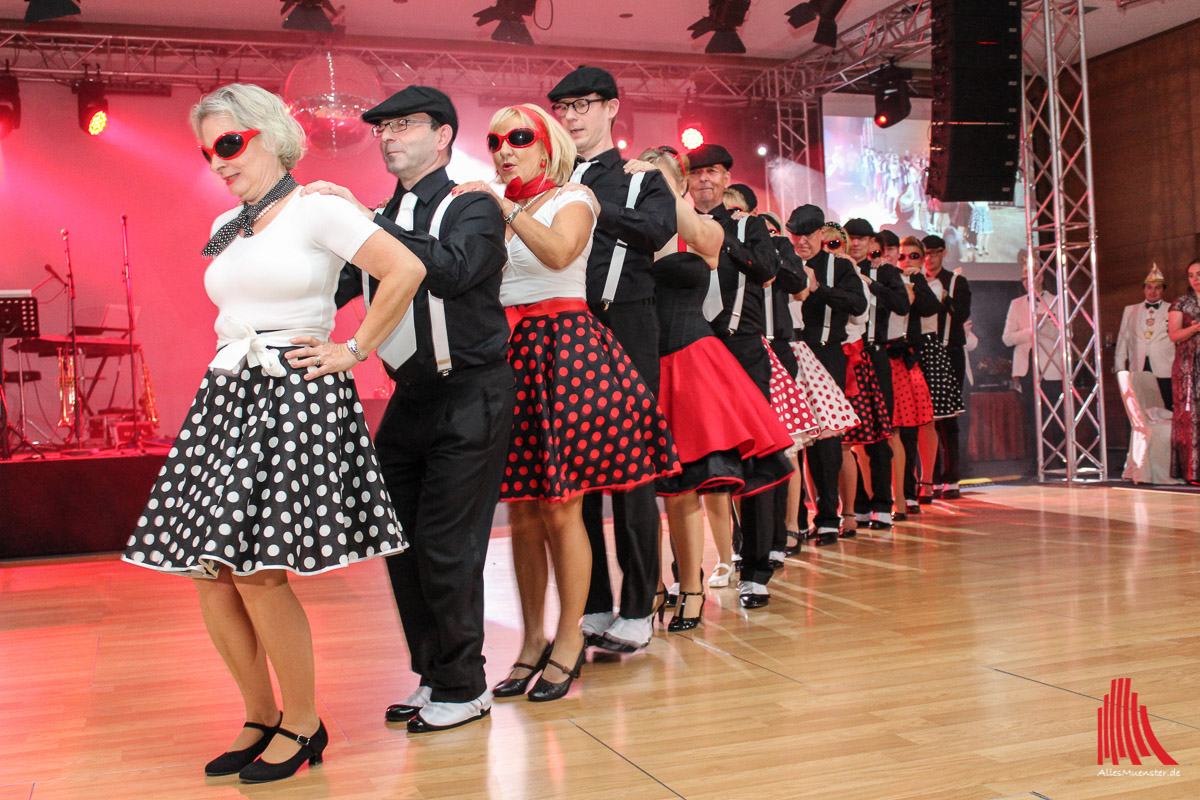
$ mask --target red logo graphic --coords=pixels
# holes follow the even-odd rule
[[[1131,678],[1121,678],[1112,680],[1110,692],[1104,696],[1104,705],[1097,709],[1098,723],[1098,765],[1104,765],[1108,758],[1113,765],[1118,765],[1122,757],[1128,757],[1133,765],[1142,765],[1141,756],[1149,756],[1152,752],[1163,765],[1178,765],[1159,743],[1151,730],[1147,706],[1138,704],[1138,693],[1131,693]]]

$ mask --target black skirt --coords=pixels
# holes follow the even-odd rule
[[[288,372],[283,378],[266,375],[261,369],[244,367],[235,373],[211,370],[206,374],[123,555],[124,561],[162,571],[213,576],[222,563],[241,576],[265,569],[284,569],[300,574],[317,574],[367,558],[399,552],[406,547],[362,414],[353,380],[344,372],[305,382],[305,369],[292,369],[280,358]]]

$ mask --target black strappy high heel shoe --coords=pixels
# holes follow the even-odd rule
[[[705,591],[695,592],[687,592],[681,591],[679,605],[667,628],[669,632],[678,632],[695,629],[700,625],[704,605],[706,601],[706,595]],[[698,596],[702,598],[700,608],[695,616],[687,617],[683,615],[689,597]]]
[[[657,616],[659,625],[662,626],[664,622],[666,608],[670,605],[667,589],[664,587],[657,590],[655,594],[655,602],[651,612],[651,616]]]
[[[538,660],[536,664],[532,665],[520,662],[514,663],[512,669],[522,668],[530,671],[528,675],[520,678],[509,677],[497,684],[492,693],[494,697],[512,697],[525,694],[532,679],[545,668],[550,659],[553,648],[553,642],[548,642]]]
[[[553,666],[568,677],[560,683],[553,683],[547,680],[544,675],[540,677],[526,698],[532,702],[546,702],[559,699],[566,695],[573,680],[580,677],[582,665],[585,659],[587,648],[585,644],[581,649],[574,668],[569,670],[565,667],[552,659],[548,659],[548,665]]]
[[[259,730],[263,733],[260,739],[248,747],[240,750],[226,752],[209,762],[205,767],[206,776],[215,777],[235,774],[255,760],[266,748],[282,722],[282,713],[280,713],[280,722],[273,726],[250,722],[246,722],[243,727]]]
[[[310,736],[299,735],[281,727],[277,729],[276,734],[294,740],[300,745],[297,753],[287,760],[279,763],[265,762],[260,758],[243,768],[239,773],[240,780],[245,783],[265,783],[292,777],[306,760],[313,767],[323,762],[323,752],[328,743],[328,735],[323,722],[319,722],[318,730]]]

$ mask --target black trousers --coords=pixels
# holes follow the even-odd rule
[[[659,579],[660,516],[654,482],[649,482],[626,492],[612,492],[613,528],[617,562],[623,574],[620,599],[620,615],[630,620],[650,616]],[[651,391],[657,394],[659,383],[659,326],[657,313],[652,300],[612,304],[606,310],[593,305],[592,313],[609,328]],[[592,551],[591,581],[584,613],[610,612],[614,604],[603,526],[602,493],[594,492],[583,496],[583,517]]]
[[[789,375],[794,379],[797,377],[799,370],[799,364],[789,340],[776,337],[769,342],[772,350],[776,355]]]
[[[939,420],[935,423],[939,439],[938,448],[938,460],[940,467],[940,481],[945,484],[956,484],[960,481],[961,468],[960,459],[959,418],[955,416]],[[953,372],[959,386],[963,387],[965,380],[965,349],[961,346],[947,348]]]
[[[1165,408],[1169,411],[1173,411],[1173,392],[1171,378],[1169,377],[1164,378],[1156,377],[1157,381]],[[1142,367],[1143,371],[1152,373],[1152,370],[1149,357],[1147,356]]]
[[[467,702],[480,696],[487,688],[482,650],[484,634],[484,569],[492,520],[503,476],[515,404],[513,376],[507,362],[458,370],[434,382],[408,386],[398,384],[374,439],[383,475],[410,548],[385,559],[411,657],[412,669],[431,690],[433,702]]]
[[[742,534],[740,578],[744,580],[766,585],[774,572],[769,563],[776,535],[776,496],[782,487],[784,503],[786,504],[786,485],[776,487],[741,499],[740,525]],[[719,337],[738,361],[769,402],[770,396],[770,360],[763,343],[761,334],[738,334]],[[784,514],[780,514],[778,522],[784,524],[785,505]]]
[[[816,440],[804,451],[814,487],[816,510],[813,523],[818,529],[836,530],[840,527],[838,478],[842,463],[842,436]],[[846,382],[846,356],[840,344],[813,344],[810,348],[838,385],[844,389]]]
[[[919,495],[918,486],[920,474],[918,441],[919,437],[919,426],[904,426],[899,429],[901,442],[905,456],[905,467],[903,479],[903,489],[906,506],[908,501],[917,502]]]

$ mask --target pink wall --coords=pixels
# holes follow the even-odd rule
[[[77,314],[80,324],[97,324],[105,303],[125,303],[120,215],[127,213],[135,304],[141,307],[137,334],[153,376],[164,435],[175,434],[214,349],[214,310],[201,283],[206,261],[199,255],[214,217],[237,202],[209,172],[187,125],[188,110],[200,95],[192,90],[176,89],[174,97],[111,96],[109,129],[100,137],[87,136],[77,126],[75,98],[65,86],[22,82],[23,126],[0,143],[0,289],[30,289],[46,277],[44,263],[66,273],[60,229],[68,228],[78,291]],[[387,199],[394,185],[374,148],[344,161],[308,155],[294,171],[298,182],[326,179],[347,185],[367,204]],[[474,98],[459,97],[460,132],[453,174],[461,180],[491,164],[481,139],[494,104],[482,108]],[[26,389],[31,419],[49,430],[59,416],[55,360],[32,358],[31,368],[42,371],[42,380]],[[67,333],[66,301],[53,281],[37,291],[43,334]],[[636,119],[637,145],[674,141],[676,134],[673,114],[647,114]],[[367,398],[387,389],[381,367],[374,358],[355,370],[360,393]],[[353,305],[341,311],[334,337],[341,340],[353,334],[362,307]],[[117,373],[110,366],[92,407],[105,407]],[[118,379],[114,406],[128,405],[127,375]],[[15,356],[6,350],[5,367],[15,368]],[[15,416],[16,390],[9,387]]]

